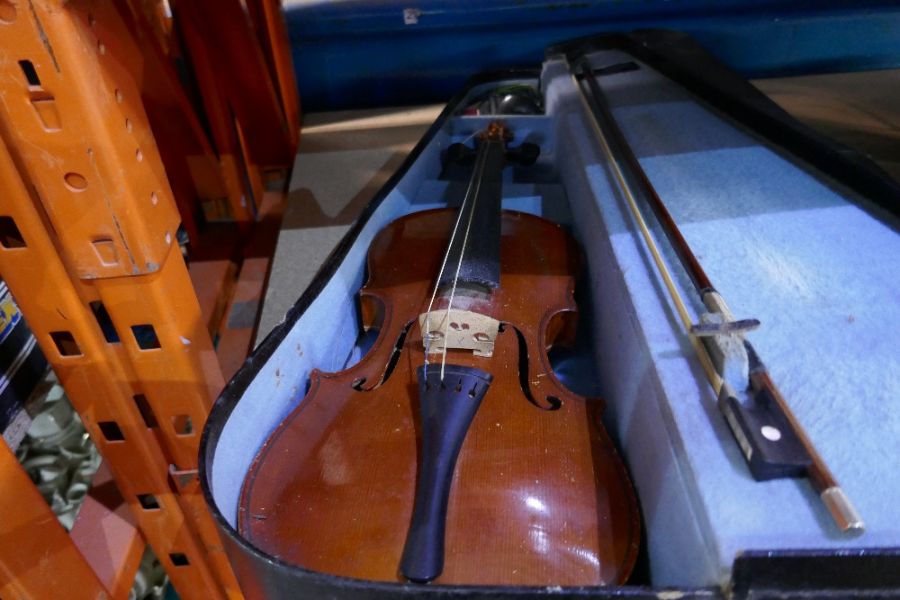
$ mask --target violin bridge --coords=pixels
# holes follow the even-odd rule
[[[501,323],[492,317],[471,311],[454,309],[438,309],[419,315],[419,323],[425,349],[428,354],[443,353],[444,349],[472,350],[476,356],[488,357],[492,356],[494,345]]]

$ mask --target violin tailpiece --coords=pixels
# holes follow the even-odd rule
[[[458,455],[470,425],[493,378],[490,374],[477,368],[452,365],[431,364],[417,369],[420,404],[420,423],[422,435],[422,455],[413,509],[413,515],[408,532],[400,565],[400,573],[407,579],[414,582],[425,583],[437,578],[443,570],[446,514],[451,484]]]

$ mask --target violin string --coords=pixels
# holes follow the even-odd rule
[[[470,211],[466,228],[460,249],[460,253],[448,303],[446,311],[444,338],[444,343],[441,363],[440,380],[443,381],[445,370],[447,351],[447,338],[449,333],[450,313],[457,285],[465,251],[475,212],[477,205],[483,174],[487,160],[487,151],[484,151],[484,157],[479,166],[477,176],[473,179],[477,180],[477,186],[474,193],[474,197]],[[483,144],[489,144],[490,140],[484,140]]]
[[[431,311],[439,289],[441,280],[452,250],[454,241],[460,225],[466,207],[469,201],[472,189],[475,182],[475,178],[471,178],[460,207],[458,215],[442,262],[426,312],[423,335],[423,343],[425,351],[424,365],[427,371],[428,361],[428,357],[431,343],[430,334],[431,330],[430,325],[430,319]],[[478,153],[475,166],[475,170],[479,170],[483,161],[482,153]]]
[[[476,129],[469,135],[464,138],[460,143],[465,144],[470,140],[475,138],[480,132],[481,131]]]

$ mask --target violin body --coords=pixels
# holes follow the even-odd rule
[[[554,375],[546,351],[555,344],[565,343],[574,330],[574,287],[580,251],[566,231],[554,223],[522,212],[501,212],[500,286],[488,292],[458,290],[452,306],[492,317],[501,323],[490,357],[450,348],[445,359],[450,364],[484,370],[494,377],[465,434],[452,475],[446,509],[443,569],[434,584],[542,585],[601,585],[625,582],[633,566],[640,539],[638,509],[630,481],[601,420],[602,400],[582,398],[563,387]],[[374,581],[403,581],[398,569],[411,523],[423,450],[417,373],[426,357],[418,316],[428,310],[431,290],[456,219],[456,210],[440,209],[410,214],[391,223],[377,235],[368,253],[368,282],[359,294],[364,328],[378,328],[378,338],[356,365],[334,374],[314,370],[304,399],[268,439],[253,462],[240,494],[238,531],[253,545],[286,563],[319,572]],[[433,310],[446,308],[448,300],[445,293],[436,297]]]

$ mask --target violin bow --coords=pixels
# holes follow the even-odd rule
[[[608,102],[587,60],[583,59],[569,68],[581,99],[591,118],[597,139],[606,157],[613,175],[628,205],[686,330],[689,340],[718,399],[717,403],[737,442],[753,477],[758,481],[788,477],[807,477],[838,528],[845,533],[861,533],[865,527],[862,519],[793,413],[744,333],[759,326],[757,319],[736,320],[722,296],[717,292],[684,238],[628,143],[609,109]],[[699,324],[694,324],[652,237],[636,200],[638,194],[648,203],[706,309]],[[729,380],[734,380],[735,373],[747,378],[747,404],[741,402]]]

